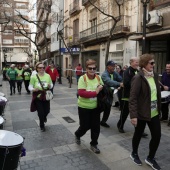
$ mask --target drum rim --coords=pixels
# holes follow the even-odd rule
[[[15,144],[10,144],[6,145],[8,144],[4,145],[6,144],[2,145],[2,143],[0,143],[0,146],[3,147],[7,148],[16,146],[20,146],[23,142],[24,144],[24,139],[21,135],[11,131],[4,130],[0,130],[0,134],[1,132],[5,132],[10,134],[10,133],[14,135],[15,134],[19,137],[21,138],[19,139],[23,140]]]

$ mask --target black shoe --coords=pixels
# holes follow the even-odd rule
[[[44,132],[45,132],[45,127],[41,128],[41,131]]]
[[[140,166],[142,165],[142,163],[140,159],[139,158],[138,154],[133,154],[133,152],[130,156],[131,160],[132,159],[134,163]]]
[[[143,139],[144,138],[148,136],[148,133],[147,135],[144,131],[142,135]]]
[[[99,154],[100,152],[100,151],[97,146],[98,145],[91,145],[91,149],[94,153]]]
[[[9,94],[12,95],[12,93]]]
[[[107,123],[103,122],[101,122],[100,125],[107,128],[111,128],[110,127]]]
[[[125,131],[123,129],[119,128],[118,127],[118,131],[121,133],[125,133]]]
[[[47,123],[47,118],[45,118],[44,121],[44,123]]]
[[[112,107],[119,107],[119,102],[116,102],[114,106]]]
[[[157,170],[161,170],[160,166],[158,165],[155,159],[151,159],[147,157],[145,160],[146,164],[147,164],[153,168],[151,169]]]
[[[81,141],[79,136],[78,138],[75,134],[75,143],[79,145],[81,144]]]

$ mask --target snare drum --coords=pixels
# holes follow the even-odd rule
[[[21,150],[23,145],[23,137],[16,133],[4,130],[0,130],[0,170],[16,170],[18,166],[19,159],[21,154]]]
[[[161,91],[161,103],[165,103],[170,102],[170,91]]]
[[[3,117],[0,116],[0,129],[3,129],[3,125],[4,121]]]

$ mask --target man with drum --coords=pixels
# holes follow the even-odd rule
[[[161,86],[162,84],[162,89],[163,91],[167,91],[167,95],[169,95],[168,91],[170,91],[170,61],[166,63],[166,70],[162,75],[161,84],[162,82]],[[167,100],[166,102],[162,102],[161,108],[162,116],[161,121],[168,120],[169,108],[168,108],[170,101]],[[170,122],[167,124],[170,125]]]

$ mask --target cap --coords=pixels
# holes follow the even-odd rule
[[[15,64],[11,64],[10,67],[15,67]]]
[[[29,65],[25,65],[25,68],[29,68]]]
[[[115,65],[115,62],[111,60],[107,62],[106,66],[110,66],[108,65],[113,66]]]

